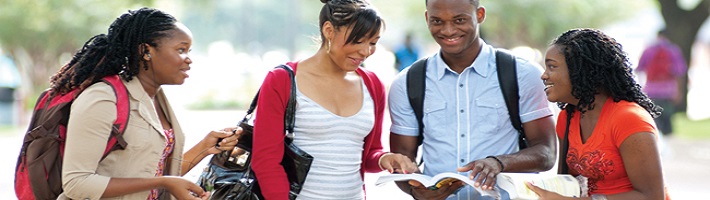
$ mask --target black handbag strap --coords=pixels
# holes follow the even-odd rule
[[[294,133],[295,121],[296,99],[296,94],[297,88],[296,90],[295,74],[291,67],[287,65],[280,65],[275,68],[280,68],[285,69],[289,73],[289,77],[291,81],[291,85],[290,96],[285,110],[284,121],[284,127],[286,131],[290,134]],[[258,90],[251,103],[249,108],[246,113],[244,119],[243,117],[242,122],[247,122],[251,117],[257,106],[260,90]]]

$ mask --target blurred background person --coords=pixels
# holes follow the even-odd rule
[[[13,61],[8,57],[4,55],[2,49],[0,49],[0,125],[12,125],[16,122],[13,118],[17,112],[15,102],[15,91],[19,86],[21,81],[19,72],[16,66]]]
[[[662,114],[658,117],[654,119],[658,129],[665,135],[672,135],[673,131],[672,117],[675,112],[675,107],[680,104],[683,94],[679,91],[679,87],[687,70],[687,66],[681,52],[680,48],[666,37],[666,30],[663,29],[658,32],[656,40],[654,43],[644,50],[640,59],[637,70],[645,75],[646,81],[643,90],[655,103],[663,108]]]
[[[412,39],[413,41],[413,36],[411,32],[410,32],[405,35],[403,43],[398,46],[394,49],[395,57],[395,66],[398,71],[402,71],[405,67],[406,68],[419,59],[420,50],[417,46],[413,44]]]

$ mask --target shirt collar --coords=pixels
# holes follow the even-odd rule
[[[141,101],[147,101],[149,102],[153,100],[151,98],[148,94],[144,89],[140,81],[137,76],[135,76],[130,80],[132,81],[127,81],[123,80],[126,87],[130,94],[130,96],[136,100]],[[156,95],[162,91],[162,87],[159,87],[157,91],[156,90]]]
[[[481,39],[482,45],[481,51],[480,51],[478,56],[471,65],[466,68],[462,73],[465,73],[469,70],[473,70],[473,72],[479,74],[480,76],[487,77],[489,72],[493,66],[495,68],[495,58],[493,55],[494,49],[492,46],[488,45]],[[433,56],[434,60],[430,63],[426,64],[434,64],[436,73],[437,80],[441,80],[447,72],[454,74],[457,72],[452,71],[449,67],[443,60],[441,56],[441,50]]]

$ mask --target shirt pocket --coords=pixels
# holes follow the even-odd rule
[[[447,123],[455,122],[454,120],[450,120],[446,117],[447,115],[446,111],[447,103],[441,99],[431,96],[426,96],[423,111],[423,120],[425,131],[431,133],[436,133],[442,130],[438,128],[449,126]]]
[[[149,143],[154,139],[150,138],[156,134],[157,134],[149,124],[139,116],[132,115],[129,119],[127,125],[126,130],[123,135],[123,136],[127,143],[127,149],[142,151],[145,151],[150,145]]]
[[[472,110],[474,118],[476,129],[481,132],[488,135],[493,134],[497,134],[501,129],[501,121],[506,118],[501,115],[507,115],[507,110],[505,107],[504,103],[496,99],[486,99],[482,98],[477,100],[474,109]]]

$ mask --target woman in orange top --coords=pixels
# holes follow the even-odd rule
[[[570,175],[587,177],[588,181],[588,196],[580,199],[604,200],[623,199],[664,199],[664,184],[659,153],[656,146],[657,131],[652,117],[659,116],[662,109],[656,105],[642,92],[640,87],[633,78],[629,62],[619,43],[599,30],[589,29],[573,29],[564,33],[555,40],[546,52],[545,63],[545,73],[540,77],[546,84],[545,91],[549,101],[558,103],[563,110],[558,117],[557,129],[558,137],[564,140],[567,127],[569,127],[568,137],[569,147],[565,155],[560,155],[567,163]],[[528,184],[542,199],[577,199],[560,195]]]

